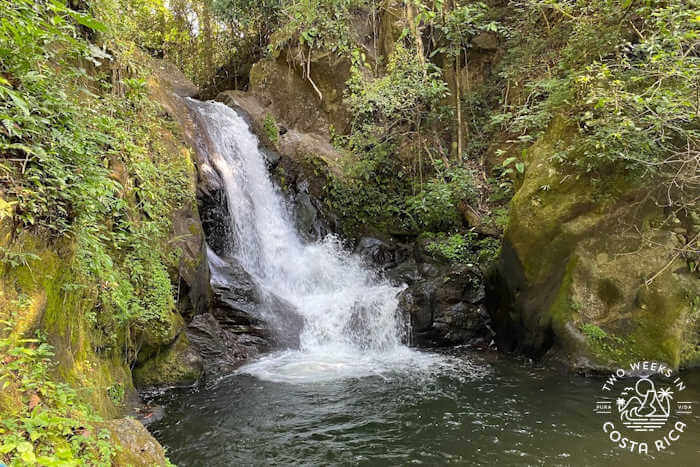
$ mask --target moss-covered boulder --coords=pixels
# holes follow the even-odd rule
[[[113,465],[120,466],[162,466],[171,465],[167,460],[163,447],[158,442],[146,429],[140,422],[132,418],[122,418],[108,421],[104,423],[104,427],[109,431],[111,437],[115,442],[119,448],[113,461]]]
[[[203,369],[202,360],[198,352],[193,349],[185,333],[181,332],[171,345],[159,351],[156,355],[149,359],[142,365],[137,367],[132,371],[134,383],[136,387],[145,389],[154,387],[191,385],[196,383],[202,375]]]
[[[493,312],[501,347],[562,361],[572,368],[583,370],[602,370],[640,359],[664,361],[674,368],[698,365],[700,280],[689,269],[679,253],[692,232],[681,235],[669,226],[669,214],[649,200],[644,189],[627,179],[609,174],[598,184],[587,176],[564,172],[551,158],[559,146],[573,140],[577,131],[560,118],[528,152],[524,181],[514,197],[499,264],[492,281]]]

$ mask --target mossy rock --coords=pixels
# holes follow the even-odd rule
[[[113,461],[113,465],[118,466],[163,466],[170,465],[165,455],[164,449],[158,442],[146,429],[140,422],[132,418],[123,418],[108,421],[103,423],[103,428],[107,429],[113,442],[117,445],[118,449],[117,453]]]
[[[571,143],[577,131],[563,119],[556,119],[549,130],[527,153],[527,168],[523,183],[513,199],[499,264],[493,281],[495,294],[503,298],[492,308],[502,348],[520,350],[537,357],[547,354],[549,358],[565,362],[572,369],[605,371],[631,361],[644,359],[663,361],[675,368],[697,364],[698,329],[696,319],[691,319],[700,287],[698,279],[675,254],[682,245],[671,230],[657,227],[665,216],[663,210],[646,200],[643,188],[617,174],[609,174],[604,183],[596,184],[586,177],[564,172],[551,158],[559,145]],[[593,326],[599,328],[603,334],[586,334]]]
[[[348,60],[325,53],[316,52],[311,61],[311,78],[321,94],[321,99],[309,80],[305,77],[301,67],[289,63],[282,55],[275,59],[265,59],[252,66],[250,74],[250,88],[252,93],[260,98],[264,106],[285,125],[303,132],[329,135],[329,129],[332,125],[336,132],[343,133],[349,127],[350,115],[343,102],[343,94],[350,71],[350,64]]]
[[[96,291],[88,287],[73,287],[74,274],[70,266],[75,245],[65,240],[51,245],[27,231],[18,234],[6,248],[26,255],[26,262],[15,266],[0,262],[0,315],[6,320],[10,315],[16,324],[12,332],[19,336],[33,337],[34,332],[40,329],[54,348],[55,358],[58,364],[55,370],[57,376],[72,387],[83,389],[84,400],[92,406],[101,416],[117,416],[124,410],[109,397],[108,390],[115,385],[121,385],[127,394],[134,393],[129,366],[121,353],[127,336],[123,333],[114,336],[115,348],[104,342],[104,336],[95,330],[90,320],[96,304]]]
[[[202,375],[203,365],[200,355],[194,350],[184,332],[177,337],[174,343],[141,365],[133,370],[134,384],[139,388],[186,386],[196,383]]]

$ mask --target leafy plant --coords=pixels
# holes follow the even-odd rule
[[[271,143],[276,144],[279,138],[279,130],[276,122],[274,116],[269,114],[264,117],[263,123],[263,130],[265,134]]]
[[[3,363],[0,367],[0,389],[5,397],[14,397],[20,399],[19,410],[13,413],[3,413],[0,417],[0,460],[8,465],[43,465],[47,466],[92,465],[110,465],[115,452],[109,440],[109,432],[97,428],[95,424],[101,421],[89,407],[81,404],[75,391],[67,385],[55,382],[49,373],[55,365],[52,359],[54,350],[40,338],[2,337],[0,341],[0,355],[4,355]],[[3,334],[11,336],[12,322],[6,322]]]
[[[426,250],[434,255],[447,259],[449,262],[464,262],[468,261],[470,253],[470,243],[467,237],[461,234],[455,234],[450,236],[440,235],[435,236],[427,245]]]
[[[612,173],[623,174],[631,181],[647,180],[650,186],[662,187],[663,195],[657,201],[683,210],[693,199],[692,193],[697,187],[697,171],[700,164],[698,149],[697,103],[699,60],[693,51],[697,40],[698,11],[682,0],[664,1],[603,0],[562,2],[546,0],[530,0],[520,3],[519,24],[501,76],[516,83],[524,78],[525,101],[515,101],[495,120],[527,143],[539,137],[555,115],[566,116],[578,129],[574,139],[554,155],[556,160],[576,173],[590,173],[603,178]]]

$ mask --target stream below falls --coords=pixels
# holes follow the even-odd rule
[[[700,413],[683,415],[686,431],[661,454],[652,447],[646,456],[616,448],[602,429],[605,419],[594,412],[603,380],[582,378],[527,364],[496,353],[426,353],[406,347],[407,325],[397,310],[397,294],[402,290],[343,249],[341,243],[332,237],[315,242],[304,242],[295,229],[293,209],[271,181],[255,136],[244,119],[224,104],[192,101],[188,103],[206,130],[211,146],[209,158],[224,183],[231,220],[230,237],[222,258],[210,251],[209,263],[236,262],[259,288],[261,302],[255,313],[281,336],[294,335],[280,350],[264,354],[231,374],[200,388],[167,392],[155,401],[165,406],[165,416],[149,427],[174,463],[183,466],[295,465],[404,465],[408,464],[561,465],[623,465],[654,464],[697,465],[700,458]],[[687,386],[682,399],[700,402],[700,373],[683,374]],[[673,428],[675,413],[662,430]]]

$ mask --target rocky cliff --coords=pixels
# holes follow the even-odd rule
[[[700,227],[697,216],[682,216],[658,206],[649,195],[648,187],[614,176],[605,184],[593,184],[587,176],[568,174],[552,161],[556,145],[569,144],[576,132],[565,120],[559,118],[527,153],[527,170],[522,184],[513,199],[499,263],[491,291],[494,317],[501,348],[522,351],[528,354],[562,362],[574,370],[603,371],[632,361],[645,360],[665,361],[674,368],[697,366],[700,347],[699,308],[700,281],[681,254],[697,235]]]

